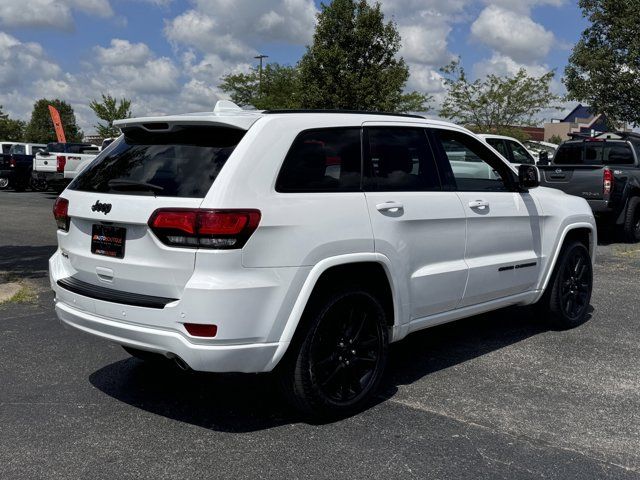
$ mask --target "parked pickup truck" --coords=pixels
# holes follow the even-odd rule
[[[46,145],[42,144],[22,143],[14,143],[10,149],[8,155],[2,155],[0,162],[0,178],[4,179],[2,183],[5,188],[12,187],[17,191],[23,191],[30,186],[36,190],[37,185],[32,184],[32,163],[35,154],[45,149]]]
[[[10,183],[8,175],[6,176],[9,172],[6,171],[5,166],[9,166],[10,156],[10,150],[15,142],[11,142],[1,141],[0,144],[0,190],[8,188]]]
[[[598,220],[613,224],[621,228],[625,239],[630,242],[640,242],[640,135],[633,133],[621,133],[617,134],[605,134],[591,138],[579,138],[565,142],[559,148],[550,166],[540,166],[542,184],[586,199]]]
[[[61,191],[76,175],[79,166],[87,160],[91,160],[96,157],[99,152],[99,147],[86,143],[49,143],[46,150],[37,155],[34,159],[33,164],[34,176],[41,181],[46,181],[49,186]]]

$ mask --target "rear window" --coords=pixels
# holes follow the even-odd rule
[[[571,165],[569,164],[577,165],[583,163],[582,159],[583,145],[582,143],[575,143],[573,144],[567,143],[560,146],[554,158],[554,164],[564,164]]]
[[[561,145],[554,159],[554,164],[565,165],[625,165],[634,164],[634,157],[630,146],[623,142],[580,142],[582,143],[568,144]]]
[[[202,198],[206,195],[227,160],[246,132],[238,129],[218,127],[191,126],[178,128],[166,133],[150,132],[138,127],[125,129],[125,135],[112,144],[104,151],[68,187],[73,190],[102,193],[138,195],[150,194],[166,197],[179,197]]]

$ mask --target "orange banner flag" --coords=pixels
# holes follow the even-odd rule
[[[48,106],[50,113],[54,126],[58,142],[61,143],[66,143],[66,139],[61,119],[60,115],[57,109],[53,106],[50,105]]]

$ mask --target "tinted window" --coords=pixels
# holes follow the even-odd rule
[[[437,140],[448,171],[443,171],[443,176],[452,188],[462,191],[510,191],[513,183],[513,175],[507,165],[488,148],[485,144],[466,134],[457,131],[434,129],[434,136]]]
[[[12,145],[11,144],[2,144],[2,153],[4,154],[9,154],[12,147]]]
[[[441,190],[441,185],[435,161],[424,129],[418,128],[390,127],[371,127],[366,129],[365,168],[365,188],[370,190],[385,191],[420,191]]]
[[[332,128],[304,131],[294,141],[285,159],[276,183],[276,190],[280,192],[300,192],[359,191],[361,179],[361,133],[360,128]]]
[[[139,195],[154,193],[158,196],[185,197],[201,198],[205,196],[230,155],[246,132],[237,129],[214,127],[182,127],[167,133],[152,133],[139,128],[126,129],[125,136],[113,144],[93,161],[82,174],[71,183],[70,189],[92,192]]]
[[[575,164],[582,164],[583,143],[565,143],[559,147],[554,158],[553,163],[561,165],[564,164],[568,165]]]
[[[623,142],[584,142],[573,144],[565,144],[560,147],[554,159],[554,164],[597,165],[616,165],[634,164],[634,159],[632,151],[629,145]]]
[[[506,144],[502,139],[488,138],[490,139],[486,139],[487,143],[488,143],[500,153],[505,159],[509,160],[509,154],[507,150]]]
[[[631,148],[627,144],[621,143],[608,143],[604,145],[603,154],[603,160],[604,164],[619,165],[630,165],[634,164],[634,157]]]
[[[513,163],[520,164],[528,164],[535,165],[535,160],[531,155],[523,146],[518,143],[510,141],[508,143],[511,149],[513,156]]]
[[[13,155],[24,155],[26,150],[26,146],[24,145],[16,145],[18,144],[11,146],[10,153]]]

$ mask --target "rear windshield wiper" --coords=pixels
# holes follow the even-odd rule
[[[133,180],[119,179],[113,179],[108,181],[107,185],[112,189],[115,190],[142,191],[160,192],[164,190],[164,188],[160,186],[148,183]]]

